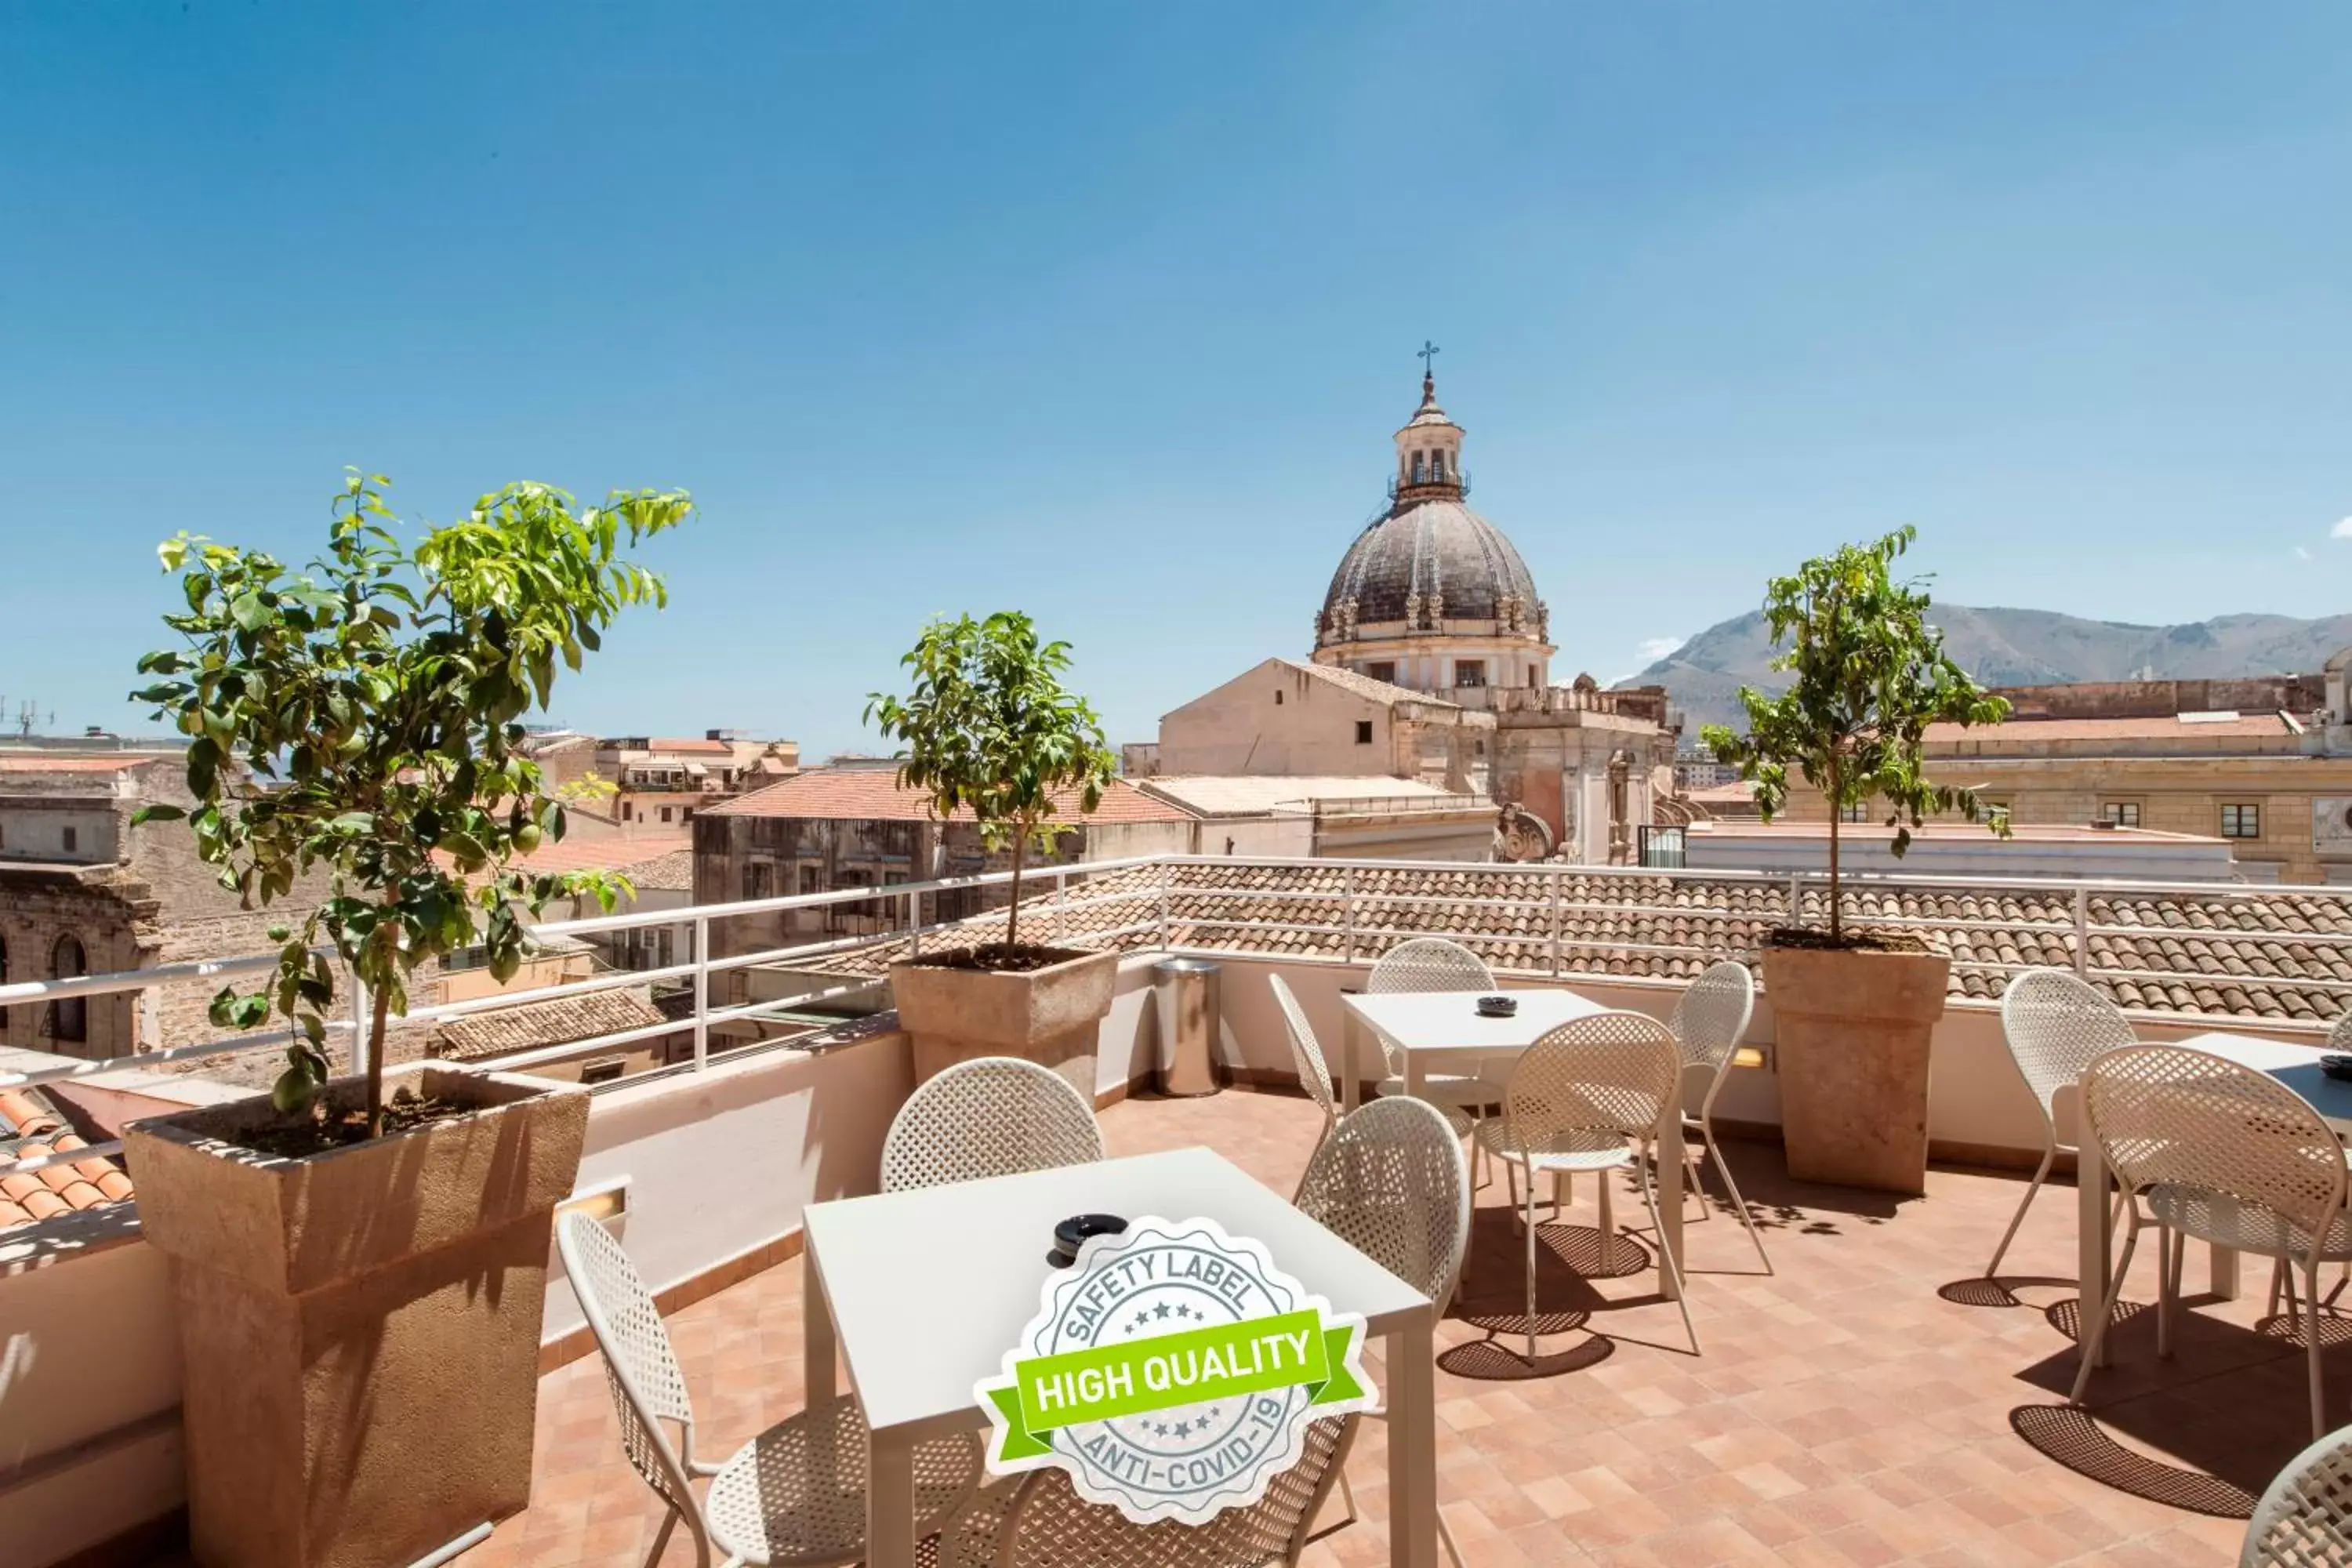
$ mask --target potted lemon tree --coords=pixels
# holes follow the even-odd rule
[[[1019,1055],[1056,1068],[1091,1100],[1097,1028],[1110,1008],[1118,957],[1023,942],[1021,931],[1023,876],[1032,848],[1052,849],[1070,812],[1093,812],[1117,768],[1093,709],[1062,684],[1070,661],[1067,643],[1043,641],[1029,616],[1002,611],[979,621],[969,616],[932,622],[901,661],[914,678],[908,696],[871,694],[866,718],[906,747],[898,774],[901,784],[924,792],[942,826],[968,809],[990,852],[1009,852],[1012,876],[1003,940],[934,950],[891,964],[890,980],[901,1023],[912,1038],[917,1082],[971,1055]]]
[[[1931,601],[1917,583],[1895,581],[1892,566],[1916,537],[1907,527],[1869,543],[1848,545],[1770,583],[1763,611],[1774,642],[1787,645],[1772,665],[1793,678],[1777,697],[1742,688],[1748,733],[1709,725],[1702,735],[1718,760],[1738,765],[1768,823],[1786,808],[1792,771],[1820,793],[1829,807],[1826,902],[1822,924],[1774,931],[1763,949],[1764,988],[1775,1018],[1776,1066],[1789,1169],[1796,1178],[1909,1194],[1925,1191],[1930,1035],[1945,1008],[1949,955],[1908,931],[1858,928],[1845,920],[1840,853],[1842,822],[1848,809],[1879,802],[1899,858],[1927,816],[1952,813],[1977,821],[1983,808],[1972,790],[1933,783],[1923,770],[1923,740],[1929,723],[1997,723],[2009,712],[2006,700],[1985,692],[1944,651],[1941,633],[1925,618]]]
[[[186,607],[163,618],[181,644],[140,661],[152,683],[136,694],[186,735],[190,808],[147,806],[142,820],[187,819],[199,854],[247,905],[285,907],[277,967],[257,991],[222,990],[211,1009],[222,1027],[284,1026],[289,1063],[269,1096],[135,1122],[126,1138],[145,1237],[169,1257],[183,1349],[191,1546],[207,1568],[366,1568],[410,1562],[528,1501],[543,1289],[553,1207],[573,1186],[586,1123],[586,1097],[527,1079],[436,1068],[386,1075],[385,1038],[418,967],[462,949],[478,949],[494,976],[511,977],[529,946],[522,917],[555,898],[592,892],[608,908],[626,885],[605,874],[523,875],[509,862],[565,831],[565,813],[522,748],[521,714],[545,703],[560,668],[576,668],[622,607],[664,597],[661,583],[619,552],[688,518],[684,493],[631,492],[588,510],[547,486],[520,483],[482,499],[467,519],[404,542],[377,479],[352,474],[335,503],[325,553],[299,571],[257,552],[182,535],[159,547]],[[365,1034],[361,1072],[332,1076],[330,1025],[343,974],[358,986]]]

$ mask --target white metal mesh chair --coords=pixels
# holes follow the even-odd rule
[[[855,1563],[865,1555],[866,1431],[854,1401],[844,1396],[821,1410],[803,1412],[767,1430],[719,1465],[697,1460],[695,1418],[679,1363],[652,1297],[621,1246],[597,1219],[572,1212],[559,1216],[556,1242],[568,1276],[603,1354],[626,1458],[668,1509],[646,1563],[658,1563],[677,1524],[683,1518],[694,1542],[697,1568],[711,1568],[714,1549],[729,1563],[808,1567]],[[981,1470],[977,1436],[959,1433],[918,1446],[914,1460],[918,1534],[930,1534],[969,1497]],[[708,1497],[698,1503],[690,1482],[709,1477]],[[673,1447],[663,1423],[675,1423],[680,1436]]]
[[[1442,938],[1413,938],[1402,942],[1376,960],[1365,982],[1366,994],[1443,992],[1492,992],[1498,988],[1490,968],[1465,945]],[[1500,1101],[1501,1083],[1496,1079],[1474,1072],[1425,1074],[1418,1096],[1436,1105],[1459,1134],[1466,1136],[1486,1107]],[[1375,1091],[1383,1098],[1407,1093],[1406,1065],[1401,1054],[1382,1039],[1385,1075]]]
[[[1442,1317],[1457,1285],[1468,1247],[1472,1206],[1469,1173],[1459,1143],[1437,1109],[1416,1100],[1399,1098],[1374,1101],[1349,1114],[1313,1155],[1298,1191],[1296,1206],[1431,1300]],[[1440,1538],[1458,1568],[1465,1561],[1441,1515]],[[1356,1504],[1343,1467],[1339,1477],[1352,1521]],[[1385,1420],[1385,1408],[1364,1413]]]
[[[2352,1568],[2352,1426],[2328,1433],[2294,1458],[2273,1480],[2252,1514],[2238,1568]]]
[[[1683,1129],[1700,1133],[1706,1157],[1711,1157],[1737,1213],[1754,1245],[1768,1274],[1774,1271],[1759,1231],[1712,1131],[1712,1112],[1752,1016],[1754,979],[1746,963],[1727,960],[1710,965],[1685,988],[1668,1018],[1668,1026],[1681,1045],[1686,1078],[1705,1075],[1699,1110],[1694,1115],[1685,1109]],[[1708,1217],[1700,1178],[1703,1169],[1700,1147],[1684,1142],[1681,1152],[1701,1197],[1701,1218]]]
[[[1284,1016],[1295,1068],[1301,1083],[1317,1104],[1324,1118],[1317,1146],[1318,1152],[1338,1123],[1339,1116],[1328,1068],[1318,1039],[1295,994],[1279,974],[1269,975],[1269,986]]]
[[[1681,1046],[1664,1024],[1645,1015],[1613,1010],[1574,1019],[1544,1034],[1519,1058],[1507,1086],[1503,1114],[1478,1124],[1476,1138],[1512,1172],[1523,1167],[1528,1176],[1525,1214],[1528,1359],[1536,1355],[1536,1177],[1538,1173],[1601,1172],[1605,1202],[1607,1171],[1633,1167],[1659,1240],[1658,1268],[1671,1284],[1696,1355],[1700,1348],[1685,1298],[1678,1261],[1667,1247],[1646,1157],[1668,1112],[1679,1110],[1683,1055]],[[1604,1220],[1603,1245],[1611,1238]]]
[[[2043,968],[2021,972],[2004,991],[2001,1005],[2003,1034],[2012,1061],[2039,1110],[2044,1127],[2045,1149],[2038,1167],[1983,1273],[1992,1279],[2060,1152],[2074,1153],[2075,1146],[2060,1142],[2053,1105],[2058,1090],[2076,1085],[2091,1063],[2105,1052],[2136,1044],[2136,1036],[2121,1010],[2095,988],[2070,972]]]
[[[1097,1162],[1105,1158],[1105,1147],[1093,1108],[1070,1083],[1050,1068],[1016,1058],[979,1058],[949,1068],[920,1086],[894,1116],[881,1155],[882,1190],[898,1191]]]
[[[2083,1078],[2082,1115],[2124,1191],[2128,1228],[2105,1298],[2082,1331],[2081,1363],[2071,1397],[2080,1405],[2126,1279],[2139,1231],[2147,1224],[2159,1227],[2158,1351],[2168,1355],[2186,1239],[2192,1237],[2299,1265],[2313,1314],[2305,1326],[2314,1436],[2324,1432],[2320,1328],[2315,1316],[2320,1262],[2352,1256],[2352,1228],[2346,1220],[2347,1170],[2342,1144],[2309,1103],[2271,1077],[2205,1052],[2171,1045],[2137,1045],[2105,1053]]]
[[[1252,1568],[1267,1563],[1297,1564],[1314,1520],[1339,1473],[1357,1427],[1357,1416],[1318,1419],[1309,1425],[1300,1462],[1275,1479],[1257,1504],[1227,1510],[1203,1526],[1170,1521],[1137,1526],[1114,1509],[1087,1502],[1076,1494],[1065,1471],[1050,1468],[989,1488],[941,1536],[940,1568]]]

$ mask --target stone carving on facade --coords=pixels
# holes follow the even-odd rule
[[[1633,759],[1630,752],[1621,749],[1612,753],[1607,765],[1607,784],[1609,808],[1609,836],[1608,862],[1612,865],[1629,864],[1634,859],[1633,826],[1629,819],[1628,794]],[[1581,676],[1579,683],[1590,682],[1590,676]]]
[[[1351,594],[1341,601],[1338,611],[1339,640],[1349,642],[1356,641],[1359,620],[1359,599]]]
[[[1434,590],[1427,596],[1425,601],[1426,617],[1425,625],[1433,629],[1443,622],[1444,615],[1443,590]]]
[[[1405,605],[1405,623],[1409,628],[1420,626],[1423,623],[1423,596],[1416,591],[1407,595]]]
[[[1538,599],[1536,608],[1536,633],[1537,640],[1549,643],[1549,615],[1548,605]]]
[[[1495,857],[1499,861],[1516,863],[1540,861],[1552,858],[1555,845],[1548,823],[1515,802],[1503,805],[1495,834]]]
[[[1496,620],[1498,632],[1507,635],[1518,634],[1523,628],[1523,604],[1518,595],[1506,594],[1498,596],[1496,603]]]

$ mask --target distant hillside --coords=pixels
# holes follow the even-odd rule
[[[2203,679],[2317,672],[2329,656],[2352,641],[2352,614],[2311,620],[2271,615],[2236,615],[2179,626],[2144,626],[2089,620],[2045,611],[1937,605],[1930,616],[1946,633],[1948,651],[1986,686],[2143,679]],[[1695,738],[1702,723],[1740,724],[1743,717],[1735,694],[1743,684],[1777,691],[1784,682],[1767,668],[1772,654],[1760,612],[1752,612],[1713,626],[1622,685],[1664,684],[1685,717],[1685,736]]]

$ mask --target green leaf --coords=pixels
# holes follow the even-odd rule
[[[187,813],[180,806],[161,803],[150,803],[136,809],[131,818],[131,826],[137,826],[150,821],[173,821],[185,819]]]

